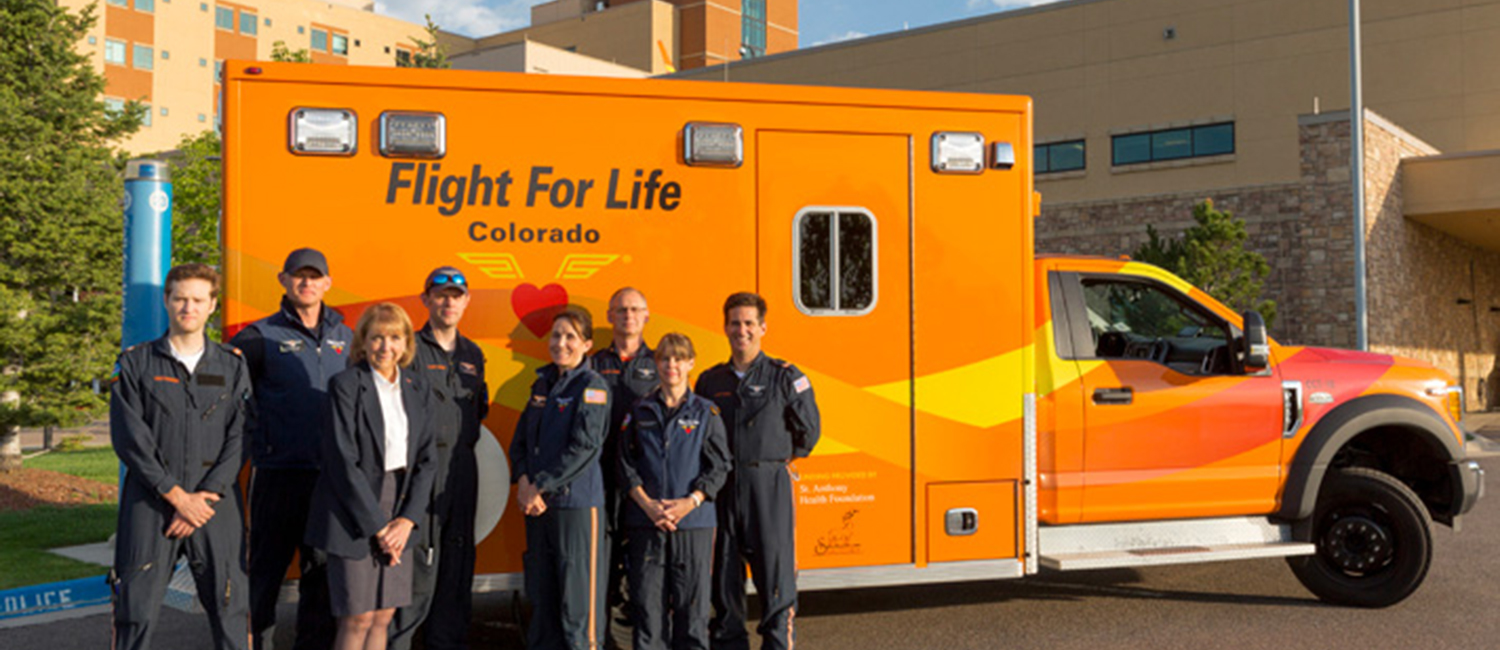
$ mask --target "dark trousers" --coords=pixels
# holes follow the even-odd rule
[[[249,569],[252,639],[256,650],[269,650],[273,648],[276,620],[276,606],[283,581],[294,554],[299,553],[299,596],[294,650],[322,650],[332,647],[336,634],[336,626],[331,612],[327,580],[326,556],[303,542],[313,489],[318,477],[318,470],[257,468],[253,471],[250,489],[250,542]]]
[[[417,547],[412,605],[398,609],[392,622],[389,645],[392,650],[408,650],[417,635],[422,635],[426,650],[459,650],[467,648],[467,635],[472,614],[472,590],[475,561],[474,519],[477,502],[477,485],[459,485],[452,495],[449,517],[429,517],[430,535],[423,535],[425,543]],[[422,557],[432,547],[432,562]]]
[[[603,508],[550,508],[540,517],[526,517],[527,548],[523,560],[526,590],[533,607],[527,645],[528,650],[596,650],[602,646],[606,629],[605,589],[608,560],[608,539],[606,535]]]
[[[655,529],[629,529],[630,601],[633,607],[634,650],[709,650],[708,622],[710,615],[710,577],[715,533],[711,527],[668,532]]]
[[[113,650],[143,650],[149,647],[160,611],[178,557],[186,555],[200,601],[208,615],[214,647],[219,650],[244,650],[248,645],[248,598],[244,568],[244,531],[238,493],[216,503],[213,519],[184,539],[168,539],[164,534],[176,511],[147,488],[138,487],[129,480],[121,500],[114,564]]]
[[[748,561],[763,612],[758,631],[763,638],[763,650],[790,650],[794,640],[794,620],[797,601],[793,496],[789,475],[784,464],[736,465],[715,503],[719,522],[715,541],[713,603],[715,613],[710,626],[714,650],[749,650],[749,641],[746,629],[745,566]]]

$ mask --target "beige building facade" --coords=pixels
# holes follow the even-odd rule
[[[242,0],[235,2],[208,0],[97,0],[98,21],[79,48],[89,54],[107,82],[104,100],[114,107],[136,99],[149,107],[147,125],[122,145],[129,152],[144,153],[174,149],[184,136],[215,128],[218,97],[218,66],[226,59],[269,60],[274,43],[281,41],[291,50],[308,50],[316,64],[394,66],[399,51],[413,51],[412,37],[426,36],[423,27],[374,13],[374,2],[355,0]],[[76,11],[95,0],[61,0],[61,4]]]
[[[529,27],[480,38],[444,33],[443,42],[452,56],[527,41],[539,42],[556,48],[656,74],[760,57],[793,50],[798,46],[798,0],[556,0],[532,6]]]
[[[1114,255],[1129,254],[1146,239],[1147,224],[1172,235],[1191,225],[1191,206],[1207,197],[1247,222],[1253,248],[1266,255],[1274,268],[1265,292],[1280,308],[1272,333],[1284,342],[1349,347],[1355,345],[1352,174],[1350,163],[1348,4],[1347,0],[1067,0],[1057,3],[746,61],[675,75],[686,78],[1031,95],[1035,102],[1035,142],[1029,143],[1044,201],[1036,232],[1039,250]],[[1471,410],[1500,405],[1500,192],[1492,180],[1500,170],[1500,0],[1362,0],[1363,94],[1366,105],[1364,173],[1369,348],[1433,362],[1463,380]]]

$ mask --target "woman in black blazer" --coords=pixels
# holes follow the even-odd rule
[[[407,543],[430,498],[436,467],[435,438],[429,424],[429,392],[417,372],[401,372],[416,354],[413,327],[408,316],[398,305],[383,303],[368,308],[358,321],[352,345],[354,365],[330,379],[331,417],[322,442],[322,467],[311,505],[306,541],[329,554],[328,579],[333,614],[339,618],[337,650],[372,650],[385,648],[388,627],[396,608],[411,603],[412,553]]]

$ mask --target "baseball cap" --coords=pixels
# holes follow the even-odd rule
[[[425,293],[435,286],[451,286],[467,294],[469,290],[466,278],[460,270],[451,266],[441,266],[430,272],[426,279],[423,292]]]
[[[311,268],[318,271],[324,275],[329,275],[328,265],[324,254],[314,248],[301,248],[291,252],[286,259],[283,268],[283,273],[291,274],[303,268]]]

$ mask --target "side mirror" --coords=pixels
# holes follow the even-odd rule
[[[1242,364],[1245,374],[1256,374],[1264,371],[1270,366],[1268,338],[1264,319],[1258,312],[1251,310],[1243,313],[1244,335],[1244,352]]]

